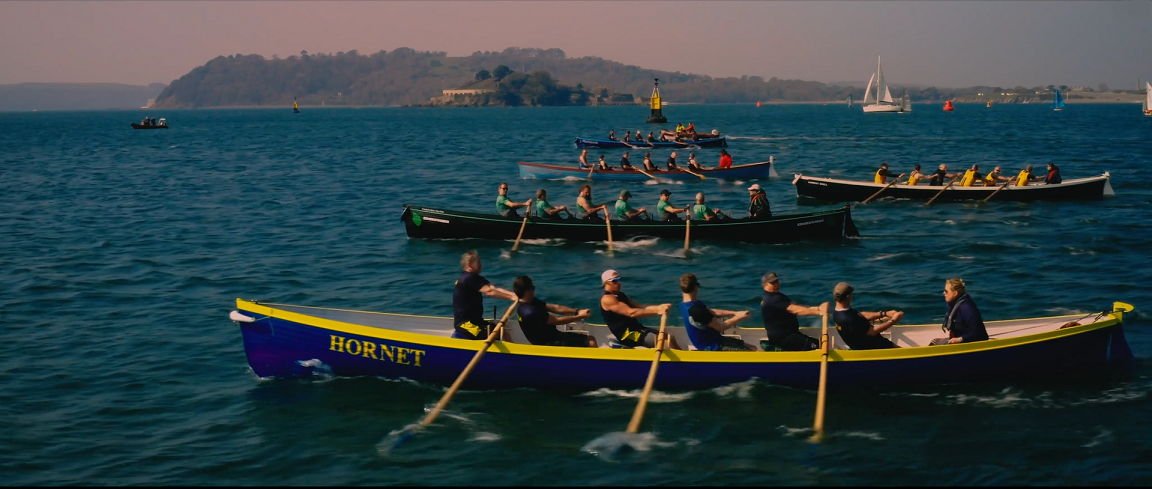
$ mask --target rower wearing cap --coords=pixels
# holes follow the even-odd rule
[[[702,192],[696,194],[696,203],[692,207],[692,219],[703,221],[715,219],[723,216],[721,209],[713,209],[705,204],[705,196]]]
[[[666,314],[671,307],[670,303],[646,306],[638,303],[621,291],[620,274],[614,270],[606,270],[601,276],[604,291],[600,301],[601,314],[607,326],[620,345],[628,347],[643,346],[654,349],[659,329],[643,326],[638,319]],[[674,336],[668,334],[669,346],[673,349],[681,349]]]
[[[602,170],[612,170],[612,167],[611,167],[606,164],[605,157],[604,155],[600,155],[599,158],[597,166]]]
[[[682,212],[686,212],[689,208],[674,208],[669,202],[671,192],[667,189],[663,189],[660,193],[660,199],[657,205],[657,210],[658,216],[662,221],[679,222],[683,220],[677,214]]]
[[[679,309],[688,337],[697,350],[706,351],[752,351],[757,349],[739,339],[725,336],[721,333],[735,327],[737,323],[750,316],[749,311],[733,311],[709,308],[704,302],[698,299],[700,284],[695,274],[688,273],[680,277],[679,283],[682,294],[682,302]],[[720,320],[726,316],[727,320]]]
[[[531,199],[521,203],[511,201],[508,197],[508,183],[502,182],[499,187],[496,203],[498,214],[505,217],[516,218],[520,218],[515,209],[522,207],[528,207],[531,203]]]
[[[754,184],[748,187],[750,203],[748,211],[751,218],[762,218],[771,217],[770,205],[765,193],[759,184]]]
[[[762,277],[762,287],[764,291],[761,304],[761,312],[765,329],[768,337],[768,344],[783,351],[803,351],[814,350],[819,347],[819,340],[799,332],[798,316],[817,316],[827,313],[828,303],[823,303],[819,306],[803,306],[795,303],[787,296],[780,292],[779,276],[775,273],[768,273]]]
[[[646,209],[642,207],[638,209],[633,208],[628,202],[628,199],[632,196],[628,190],[621,191],[620,196],[615,205],[615,211],[617,219],[624,221],[629,221],[638,220],[642,214],[646,215],[647,213]]]
[[[895,174],[890,171],[888,163],[883,162],[875,174],[874,179],[874,183],[881,184],[887,184],[887,178],[895,178],[897,181],[905,175],[903,174]]]
[[[842,340],[853,350],[885,349],[897,347],[894,343],[879,335],[894,325],[903,317],[904,313],[896,310],[872,312],[861,312],[851,307],[855,288],[848,283],[842,282],[835,286],[833,294],[836,305],[832,317]]]
[[[514,280],[513,290],[518,298],[517,319],[524,335],[532,345],[578,347],[597,347],[597,342],[593,336],[574,332],[563,332],[558,330],[556,326],[583,320],[591,317],[591,309],[576,309],[556,304],[549,304],[535,296],[536,289],[530,277],[521,275]],[[553,314],[563,314],[563,317],[558,317]]]
[[[476,251],[472,250],[462,254],[460,264],[463,272],[455,282],[452,300],[454,315],[454,332],[452,337],[461,339],[482,340],[486,339],[493,324],[483,318],[483,295],[517,301],[516,295],[510,291],[494,286],[486,279],[480,275],[482,268],[482,263]]]

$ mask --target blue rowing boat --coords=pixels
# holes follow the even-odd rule
[[[575,142],[577,149],[620,149],[624,148],[639,149],[664,148],[684,149],[699,148],[724,148],[728,147],[725,137],[715,137],[717,138],[700,139],[693,141],[626,142],[618,140],[607,140],[584,138],[577,138]]]
[[[846,350],[834,327],[829,330],[832,351],[828,357],[828,385],[878,388],[1005,379],[1073,372],[1116,364],[1130,365],[1132,358],[1122,327],[1123,315],[1134,307],[1118,301],[1110,310],[1075,315],[986,322],[990,341],[929,346],[932,339],[942,336],[939,324],[894,327],[882,334],[902,348],[860,351]],[[263,378],[314,378],[371,376],[444,385],[452,383],[485,342],[451,338],[452,318],[381,313],[257,302],[239,299],[229,318],[239,325],[248,362],[255,374]],[[652,361],[651,350],[640,349],[555,347],[528,345],[514,317],[507,325],[512,342],[497,341],[467,379],[464,390],[530,388],[553,390],[637,389],[645,383]],[[666,391],[706,389],[756,379],[771,384],[807,389],[817,388],[822,352],[718,352],[666,350],[654,388]],[[592,335],[601,346],[609,343],[607,326],[574,322],[563,327],[573,332]],[[737,328],[727,332],[754,346],[765,336],[763,328]],[[691,344],[683,327],[667,327],[681,345]],[[819,338],[821,328],[801,327],[801,332]],[[680,295],[672,284],[669,297]]]
[[[611,170],[597,170],[581,169],[575,165],[567,166],[527,162],[518,162],[521,179],[566,179],[604,181],[646,181],[653,178],[676,181],[690,181],[702,179],[699,177],[733,180],[765,179],[779,176],[774,167],[774,159],[770,157],[770,161],[738,165],[726,169],[712,168],[690,172],[682,170],[658,170],[643,172],[636,170],[623,170],[618,167]]]

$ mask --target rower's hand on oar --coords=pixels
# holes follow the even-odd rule
[[[591,310],[589,309],[578,309],[577,312],[576,317],[580,319],[587,319],[591,317]]]

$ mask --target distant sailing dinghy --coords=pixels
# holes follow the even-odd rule
[[[1055,90],[1055,97],[1053,102],[1052,107],[1054,111],[1061,111],[1065,106],[1063,98],[1059,90]]]
[[[1146,116],[1152,116],[1152,83],[1146,82],[1146,86],[1145,99],[1143,105],[1143,114]]]
[[[880,58],[878,56],[877,70],[870,79],[866,89],[865,98],[863,102],[863,113],[874,113],[878,112],[889,113],[897,113],[905,111],[903,106],[895,101],[892,97],[888,87],[885,83],[880,62]]]
[[[901,99],[901,113],[910,113],[912,110],[910,99],[906,89],[904,89]]]
[[[853,106],[853,99],[851,94],[850,93],[847,97],[847,104],[849,108],[852,108]]]

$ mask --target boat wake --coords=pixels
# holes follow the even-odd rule
[[[613,248],[617,251],[629,251],[637,249],[650,247],[656,244],[659,240],[659,238],[640,237],[634,237],[621,241],[613,241]],[[601,241],[600,243],[607,247],[607,241]],[[601,250],[597,250],[596,253],[604,253],[607,251]]]
[[[758,383],[758,379],[751,379],[744,381],[718,387],[710,390],[719,397],[735,397],[745,399],[750,397],[752,388]]]
[[[612,462],[619,461],[621,457],[629,452],[648,452],[655,448],[668,448],[676,446],[675,442],[661,442],[654,433],[641,433],[611,432],[600,436],[594,439],[580,449],[584,452],[598,457],[603,460]]]
[[[605,397],[628,398],[638,398],[642,395],[642,390],[632,390],[630,391],[603,388],[581,394],[580,397]],[[649,403],[673,403],[685,401],[693,397],[694,392],[674,393],[666,393],[654,390],[650,394]]]
[[[839,437],[848,438],[859,438],[874,441],[884,441],[885,439],[881,434],[873,432],[857,431],[832,431],[825,434],[825,438],[835,438]],[[813,427],[794,428],[782,425],[777,429],[787,438],[803,437],[806,441],[814,432]]]

